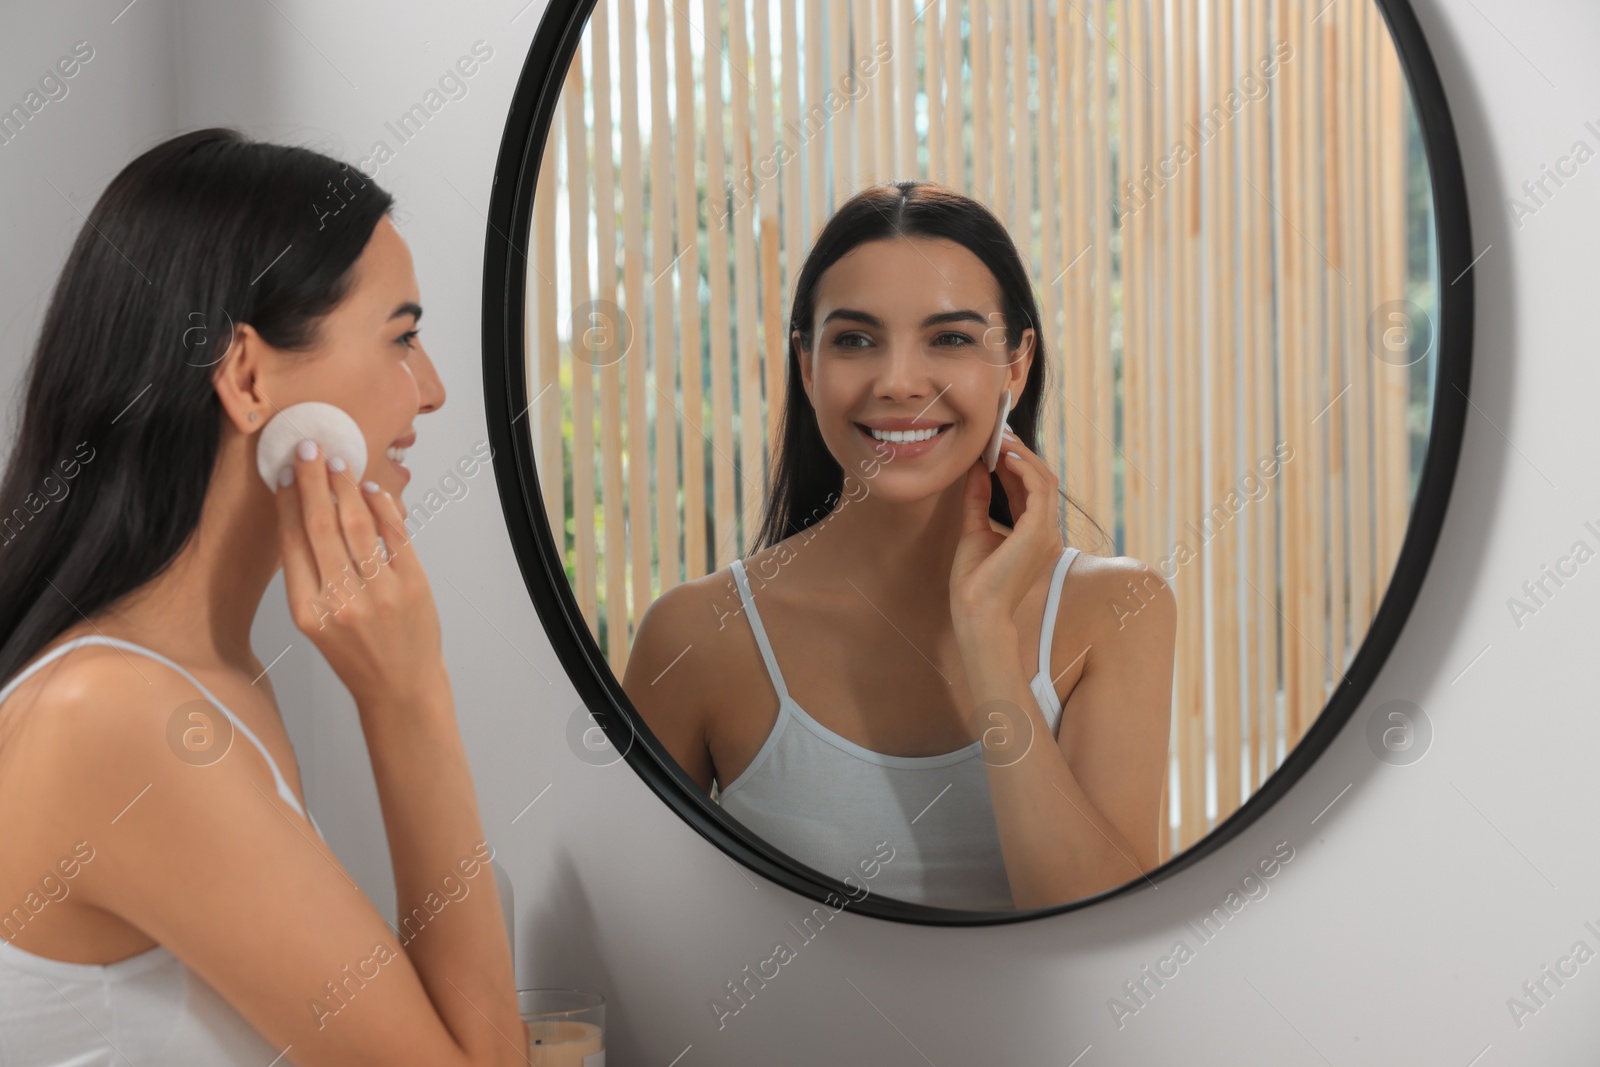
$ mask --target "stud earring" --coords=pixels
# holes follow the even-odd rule
[[[252,422],[256,421],[257,417],[257,413],[253,411],[248,413],[248,421]]]

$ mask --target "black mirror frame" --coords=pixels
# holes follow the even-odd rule
[[[1250,798],[1205,837],[1147,874],[1107,891],[1053,907],[1024,911],[969,911],[932,907],[870,894],[857,902],[848,886],[781,853],[721,811],[675,763],[634,710],[592,636],[565,577],[542,503],[530,436],[515,429],[531,402],[526,386],[526,250],[515,245],[514,236],[530,234],[537,169],[568,66],[579,45],[596,0],[550,0],[519,77],[498,154],[485,239],[483,333],[485,408],[500,499],[522,576],[552,645],[586,707],[599,710],[602,727],[636,772],[668,806],[717,848],[767,879],[812,900],[893,921],[936,926],[981,926],[1030,920],[1077,910],[1171,876],[1205,858],[1249,826],[1294,785],[1342,729],[1377,677],[1412,610],[1433,556],[1455,478],[1467,411],[1474,317],[1474,280],[1469,208],[1457,139],[1436,66],[1408,0],[1373,0],[1385,19],[1408,82],[1430,169],[1440,290],[1436,385],[1429,441],[1410,521],[1389,587],[1341,686],[1285,760]]]

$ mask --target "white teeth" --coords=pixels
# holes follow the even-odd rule
[[[386,450],[386,457],[396,462],[403,462],[406,454],[406,449],[392,446]]]
[[[908,443],[928,440],[940,433],[940,427],[914,431],[883,431],[869,428],[871,435],[878,440],[895,443]]]

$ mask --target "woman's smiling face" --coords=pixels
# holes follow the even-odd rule
[[[438,409],[444,402],[445,390],[417,335],[417,323],[422,310],[409,248],[386,215],[380,219],[354,266],[350,290],[341,302],[318,322],[316,344],[307,352],[279,353],[251,331],[255,358],[236,362],[231,373],[248,377],[253,367],[260,378],[255,390],[261,410],[248,431],[258,431],[277,411],[302,401],[315,400],[332,404],[346,411],[359,425],[368,451],[364,480],[374,481],[398,500],[411,475],[397,454],[416,441],[415,416]],[[226,394],[223,400],[232,408],[243,401]]]
[[[995,427],[999,400],[1009,387],[1014,406],[1026,383],[1036,331],[1025,328],[1017,349],[1008,349],[998,283],[983,261],[959,242],[941,238],[895,237],[861,243],[823,272],[815,289],[812,351],[802,350],[797,332],[790,336],[800,361],[803,382],[827,448],[846,471],[871,471],[874,458],[882,464],[872,477],[872,492],[887,494],[884,499],[907,502],[938,493],[960,480],[983,452]],[[900,440],[882,440],[892,430]]]

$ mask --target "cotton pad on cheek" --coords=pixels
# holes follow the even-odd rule
[[[1001,449],[1002,439],[1010,409],[1012,394],[1008,387],[1001,398],[998,407],[996,424],[983,458],[988,471],[992,473],[996,470]]]
[[[315,401],[305,401],[282,409],[269,420],[258,436],[257,451],[258,472],[270,490],[275,492],[279,489],[278,476],[282,469],[293,466],[295,450],[301,440],[310,439],[317,443],[324,457],[339,456],[347,463],[347,475],[359,482],[367,465],[367,449],[360,427],[350,415],[336,405]]]

